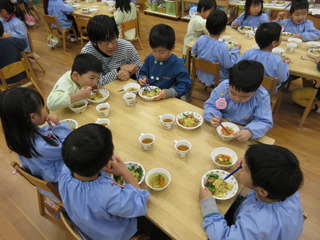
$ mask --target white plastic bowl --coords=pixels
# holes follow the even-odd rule
[[[298,38],[290,37],[286,40],[289,42],[296,43],[299,47],[299,45],[302,41],[302,39]]]
[[[94,103],[101,103],[106,101],[106,100],[109,96],[109,91],[103,88],[102,88],[98,90],[103,96],[103,98],[98,100],[92,100],[89,98],[87,98],[88,101]],[[91,93],[94,94],[94,92]]]
[[[320,57],[320,49],[309,49],[308,52],[309,55],[313,58]]]
[[[123,88],[125,92],[129,92],[137,94],[139,91],[141,87],[140,84],[136,83],[129,83],[125,85],[124,84]],[[131,91],[133,90],[129,91],[130,88],[134,88],[138,90]]]
[[[80,100],[71,104],[69,107],[73,112],[77,113],[81,113],[85,111],[87,107],[88,103],[89,102],[85,99],[81,99],[83,100]],[[82,107],[77,107],[77,105],[78,105],[80,104],[83,106],[80,106]],[[85,104],[83,105],[82,104]]]
[[[320,42],[314,41],[310,41],[306,43],[309,49],[319,48],[320,46]]]
[[[150,100],[149,101],[153,100],[158,96],[151,97],[147,97],[147,96],[142,94],[145,90],[147,88],[143,87],[142,87],[138,92],[140,96],[141,97],[146,100]],[[155,86],[148,86],[148,89],[153,89],[151,90],[158,88],[160,92],[161,89]]]
[[[233,139],[234,137],[234,135],[232,134],[227,136],[223,135],[221,129],[223,128],[220,126],[219,125],[216,129],[219,135],[222,139],[222,140],[227,141],[229,141]],[[232,133],[234,133],[240,130],[238,126],[236,124],[229,122],[222,122],[222,124],[224,127],[228,127],[233,129],[235,131]]]
[[[74,130],[78,128],[78,124],[76,120],[72,119],[63,119],[65,120],[61,120],[60,122],[64,122],[68,124],[71,130]]]
[[[145,177],[145,170],[143,166],[139,163],[135,162],[125,162],[125,164],[129,170],[131,167],[135,167],[133,168],[136,169],[140,167],[142,168],[142,175],[140,181],[138,181],[139,186],[143,181]],[[111,178],[114,179],[114,175],[112,173]],[[125,182],[125,180],[123,184],[124,186]]]
[[[182,128],[188,130],[193,130],[201,126],[203,122],[203,119],[201,115],[195,112],[183,112],[179,114],[176,118],[176,123]],[[198,125],[193,127],[189,127],[183,126],[183,125],[179,123],[179,119],[183,117],[184,116],[188,115],[189,114],[193,114],[195,118],[199,120],[199,121]]]
[[[273,47],[272,52],[278,54],[280,56],[284,56],[284,49],[277,47],[275,48],[274,49]]]
[[[163,190],[170,184],[171,180],[171,176],[170,172],[165,169],[161,168],[156,168],[152,169],[146,174],[145,181],[148,187],[156,191],[160,191]],[[168,182],[167,183],[164,187],[160,188],[155,188],[151,186],[150,186],[149,182],[149,178],[154,174],[156,173],[161,173],[163,174],[168,178]]]
[[[238,159],[238,157],[236,153],[231,149],[226,147],[217,147],[219,148],[215,148],[212,152],[211,155],[212,161],[213,159],[214,164],[223,169],[228,169],[234,165],[235,165]],[[228,165],[223,165],[217,162],[216,159],[216,157],[220,154],[229,155],[231,158],[232,164]]]
[[[74,4],[72,5],[71,5],[74,9],[75,10],[79,9],[80,8],[80,4]]]
[[[238,31],[243,34],[246,32],[244,31],[253,30],[253,28],[249,26],[240,26],[239,28],[238,26]]]
[[[89,10],[90,14],[95,15],[97,13],[98,9],[96,8],[90,8]]]

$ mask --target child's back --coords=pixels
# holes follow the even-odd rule
[[[48,14],[54,16],[56,16],[57,19],[61,28],[64,29],[71,28],[73,24],[73,21],[69,19],[68,18],[67,16],[73,12],[73,7],[67,4],[62,0],[50,0],[48,6]]]
[[[129,0],[116,0],[116,10],[114,13],[114,18],[118,28],[121,37],[129,40],[134,38],[136,33],[136,29],[132,29],[125,32],[125,36],[122,36],[122,24],[129,21],[137,18],[137,12],[135,4]],[[122,3],[126,3],[128,5],[120,5]],[[119,3],[120,6],[118,6]]]

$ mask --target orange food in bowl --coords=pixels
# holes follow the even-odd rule
[[[231,128],[227,126],[224,127],[227,129],[228,133],[224,130],[226,129],[221,128],[221,134],[225,136],[229,136],[234,133],[234,132],[233,128]]]

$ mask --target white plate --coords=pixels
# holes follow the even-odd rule
[[[105,89],[101,88],[100,90],[99,88],[99,92],[104,96],[102,99],[96,100],[91,100],[88,98],[86,99],[90,102],[95,103],[101,103],[105,101],[106,101],[106,100],[109,96],[109,91]],[[92,94],[94,94],[93,91]]]
[[[141,97],[146,100],[154,100],[157,96],[152,97],[148,97],[142,94],[145,90],[147,88],[143,87],[139,90],[138,94],[139,92],[140,97]],[[161,89],[156,86],[148,86],[148,88],[153,90],[154,89],[158,88],[160,92]]]
[[[212,196],[216,199],[221,200],[225,200],[229,199],[233,197],[237,194],[238,190],[238,183],[234,176],[230,176],[226,181],[228,183],[229,183],[233,184],[233,188],[230,190],[226,192],[226,197],[220,197]],[[220,177],[218,178],[224,178],[230,173],[223,170],[214,169],[209,171],[204,174],[201,181],[201,185],[204,187],[208,177],[207,178],[207,174],[216,174]]]
[[[212,150],[211,157],[214,163],[215,164],[219,167],[225,169],[227,169],[234,165],[238,161],[238,157],[236,153],[231,149],[226,147],[219,147]],[[231,158],[232,164],[228,165],[224,165],[217,163],[215,159],[219,154],[229,155]]]
[[[320,49],[309,49],[308,51],[309,55],[313,58],[319,57],[320,55]],[[312,52],[316,51],[319,52],[319,55],[317,55]]]
[[[128,169],[132,167],[133,165],[134,169],[136,169],[140,167],[142,168],[142,176],[139,182],[138,181],[139,186],[143,181],[145,177],[145,170],[141,164],[136,162],[125,162],[125,166],[126,165]],[[111,177],[114,181],[114,176],[112,173]],[[125,180],[123,184],[124,186],[125,182]]]
[[[201,126],[203,122],[203,119],[201,115],[195,112],[183,112],[179,114],[176,118],[176,123],[181,127],[187,130],[193,130]],[[199,120],[199,122],[197,126],[191,127],[186,127],[182,125],[179,123],[179,119],[183,117],[184,115],[188,115],[189,114],[193,114],[195,118]]]
[[[238,26],[238,31],[243,34],[246,32],[244,31],[253,30],[253,28],[249,26],[240,26],[239,28]]]
[[[65,119],[60,121],[61,122],[66,122],[69,126],[71,130],[74,130],[78,128],[78,124],[76,120],[72,119]]]

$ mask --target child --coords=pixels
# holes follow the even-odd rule
[[[180,59],[176,55],[172,54],[175,46],[175,33],[172,27],[164,24],[157,24],[151,30],[149,36],[149,42],[152,49],[153,53],[146,57],[144,64],[139,73],[139,78],[138,82],[142,85],[147,83],[154,86],[158,86],[162,90],[158,92],[158,94],[155,100],[159,100],[172,97],[180,97],[188,94],[191,87],[191,80],[187,70]]]
[[[71,71],[67,71],[57,82],[49,95],[47,100],[48,108],[52,111],[62,108],[68,107],[71,104],[82,99],[88,98],[90,96],[92,89],[97,88],[97,84],[100,76],[102,72],[102,64],[97,58],[90,54],[78,54],[75,59]]]
[[[261,63],[254,61],[243,60],[235,65],[231,70],[229,80],[225,80],[212,90],[210,98],[204,103],[204,117],[206,121],[210,122],[213,127],[217,127],[222,117],[228,120],[246,126],[242,129],[234,134],[235,139],[241,142],[245,142],[251,139],[262,138],[273,125],[272,114],[271,110],[269,93],[261,85],[264,74],[264,69]]]
[[[187,45],[191,42],[198,39],[201,35],[209,34],[208,33],[206,27],[206,20],[208,16],[212,11],[216,9],[216,1],[214,0],[199,0],[197,7],[197,13],[191,17],[190,21],[189,22],[187,32],[185,36],[184,41],[183,55],[186,55],[187,49]]]
[[[276,91],[280,88],[283,83],[286,82],[289,76],[289,67],[290,59],[285,57],[281,57],[275,53],[272,53],[272,49],[279,46],[281,42],[281,37],[282,27],[278,23],[272,22],[262,23],[257,30],[255,35],[255,39],[260,49],[251,49],[246,52],[240,57],[238,61],[247,60],[254,60],[262,63],[264,67],[264,73],[265,75],[273,78],[278,76],[278,81]]]
[[[60,123],[55,115],[48,114],[45,107],[44,101],[41,95],[33,89],[24,87],[17,87],[6,90],[0,94],[0,114],[3,130],[8,147],[13,151],[17,153],[22,165],[30,170],[32,174],[45,180],[52,182],[57,182],[62,169],[63,163],[61,152],[62,143],[66,137],[71,131],[67,123]],[[49,125],[38,127],[47,122]]]
[[[241,26],[249,26],[253,28],[257,28],[262,23],[269,22],[269,18],[267,14],[262,12],[263,6],[263,0],[247,0],[245,3],[245,11],[242,13],[232,22],[231,27],[233,28],[237,28]]]
[[[59,189],[65,208],[73,222],[87,235],[92,239],[129,239],[134,235],[137,230],[137,221],[136,217],[145,215],[146,211],[146,203],[150,194],[145,190],[140,189],[138,183],[121,159],[113,153],[114,147],[112,141],[112,136],[110,130],[102,125],[94,124],[88,124],[73,131],[67,138],[62,147],[62,155],[66,166],[63,167],[59,180]],[[124,186],[117,184],[102,170],[103,168],[109,173],[122,176],[126,183]]]
[[[320,31],[315,28],[313,22],[310,20],[306,19],[308,13],[309,5],[308,1],[306,0],[293,0],[291,6],[290,10],[291,18],[286,19],[282,21],[280,20],[287,14],[284,12],[280,12],[277,17],[276,21],[278,21],[284,28],[283,32],[288,32],[296,34],[293,37],[302,39],[304,41],[310,41],[319,40],[320,38]]]
[[[219,38],[226,29],[227,21],[227,15],[222,10],[216,10],[211,12],[207,19],[206,26],[210,34],[210,36],[205,35],[200,37],[193,46],[192,51],[198,57],[215,63],[220,61],[220,81],[222,81],[229,78],[229,69],[236,63],[238,58],[240,54],[240,50],[241,46],[239,44],[229,52],[228,45],[223,42],[219,41]],[[215,76],[211,74],[200,71],[197,71],[198,78],[202,82],[207,86],[215,85]]]
[[[120,37],[130,40],[135,38],[136,30],[137,29],[132,29],[125,32],[125,36],[122,36],[122,23],[124,23],[137,18],[137,12],[135,4],[129,0],[116,0],[115,6],[116,10],[114,13],[114,18],[118,28],[119,29]]]
[[[137,73],[142,65],[139,55],[133,45],[129,42],[123,39],[118,39],[119,31],[114,19],[105,15],[98,15],[89,20],[87,29],[90,42],[87,43],[81,51],[81,53],[89,53],[93,55],[101,61],[103,65],[103,72],[101,77],[99,80],[99,85],[103,86],[112,81],[118,79],[122,81],[126,81],[130,79],[137,79]]]
[[[10,37],[14,37],[23,39],[26,43],[27,47],[23,50],[26,52],[31,52],[29,40],[27,34],[27,29],[25,23],[24,24],[25,19],[22,11],[17,4],[13,4],[9,1],[11,0],[0,0],[0,17],[3,18],[3,23],[4,31],[3,38]]]
[[[274,239],[283,240],[298,240],[303,230],[303,218],[301,206],[299,190],[303,181],[303,174],[300,168],[298,159],[292,152],[285,148],[277,146],[262,144],[256,144],[249,147],[241,163],[242,167],[240,175],[240,180],[246,187],[251,189],[247,196],[235,212],[233,225],[228,226],[224,217],[219,211],[217,207],[216,202],[211,193],[207,188],[201,188],[199,196],[201,206],[204,220],[202,225],[209,239],[230,239],[247,240],[251,239],[268,240]]]

